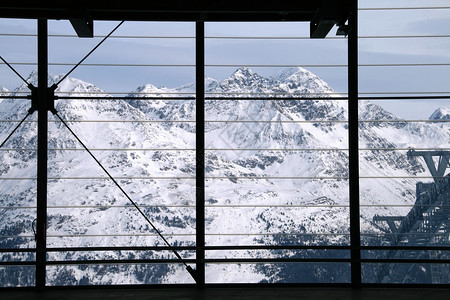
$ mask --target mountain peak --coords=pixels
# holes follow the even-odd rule
[[[159,92],[159,89],[155,86],[149,83],[143,85],[138,87],[135,91],[137,93],[147,93],[151,92],[152,93]]]
[[[238,92],[261,92],[269,86],[273,86],[269,79],[265,78],[254,72],[248,67],[241,67],[234,72],[231,76],[225,79],[217,86],[220,91],[225,92],[237,91]]]
[[[229,77],[249,77],[254,75],[257,73],[255,73],[249,68],[245,66],[239,68]]]
[[[288,78],[295,74],[301,73],[299,74],[305,75],[309,73],[312,74],[307,70],[301,67],[291,67],[289,68],[283,69],[277,72],[272,78],[280,81],[283,82]]]
[[[428,118],[431,120],[450,120],[450,109],[446,108],[440,108],[433,112],[433,114]]]
[[[90,93],[94,93],[103,92],[104,91],[92,84],[76,78],[66,77],[58,86],[55,92],[67,92],[73,94],[80,93],[86,95]],[[38,74],[37,70],[33,70],[27,78],[26,81],[31,84],[37,87],[38,83]],[[50,86],[58,82],[63,78],[64,74],[54,75],[48,74],[47,84]],[[16,89],[16,91],[23,91],[30,92],[27,86],[24,82],[21,86]]]

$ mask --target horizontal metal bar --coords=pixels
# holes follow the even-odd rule
[[[315,237],[326,236],[349,236],[349,233],[283,233],[271,233],[268,232],[264,233],[206,233],[205,236],[311,236]],[[48,234],[48,238],[73,237],[71,238],[80,237],[127,237],[146,236],[150,237],[159,235],[155,234],[138,234],[134,233],[132,234],[80,234],[66,235]],[[410,235],[419,236],[446,236],[449,234],[441,233],[402,233],[401,236],[412,236]],[[361,233],[361,236],[385,236],[400,235],[397,233],[384,233]],[[191,236],[195,236],[195,233],[165,233],[165,236],[183,236],[187,237]],[[19,236],[0,236],[0,238],[34,238],[34,235],[21,235]]]
[[[205,97],[205,100],[218,100],[222,99],[229,100],[261,100],[261,98],[255,97],[226,97],[222,95],[256,95],[265,96],[269,95],[292,96],[301,96],[299,97],[277,97],[271,96],[262,99],[275,100],[295,99],[314,100],[341,100],[347,100],[349,97],[302,97],[305,95],[321,95],[325,96],[334,95],[347,95],[347,92],[336,92],[310,93],[304,94],[280,92],[263,93],[251,92],[205,92],[205,95],[219,95],[224,97]],[[78,96],[58,96],[59,99],[83,99],[101,99],[106,100],[127,99],[172,100],[183,100],[187,97],[168,97],[164,98],[163,96],[153,97],[133,97],[129,96],[119,97],[111,97],[111,95],[152,95],[156,94],[161,95],[194,95],[194,92],[163,92],[159,93],[151,92],[147,93],[141,92],[77,92],[78,95],[87,94],[88,96],[84,97]],[[371,91],[373,92],[368,91],[364,92],[359,92],[359,95],[423,95],[450,94],[450,91]],[[406,99],[448,99],[449,96],[412,96],[403,97],[399,96],[379,97],[374,96],[372,97],[358,97],[362,100],[374,100],[397,99],[401,100]],[[23,91],[9,91],[8,94],[29,94],[29,90]],[[57,91],[56,95],[73,94],[73,92]],[[102,97],[90,96],[89,95],[107,95]]]
[[[191,67],[195,67],[195,64],[131,64],[109,63],[84,63],[79,66],[82,67]],[[55,62],[49,62],[48,65],[51,66],[74,66],[78,63]],[[37,63],[33,62],[13,62],[9,64],[12,65],[33,66],[37,66]],[[5,64],[2,62],[0,62],[0,65]]]
[[[252,40],[310,40],[310,36],[205,36],[205,39],[217,39]],[[388,38],[392,39],[415,38],[448,38],[450,35],[385,35],[387,36],[379,35],[360,35],[357,39],[371,39]],[[195,36],[160,36],[138,35],[114,35],[109,37],[109,39],[195,39]],[[37,34],[21,33],[0,33],[0,36],[11,37],[37,37]],[[76,35],[66,34],[49,34],[48,37],[53,38],[80,38]],[[345,40],[345,37],[333,36],[329,36],[326,40]],[[93,38],[102,38],[107,37],[104,35],[94,35]]]
[[[347,289],[352,287],[350,283],[334,283],[328,282],[330,283],[206,283],[205,287],[214,289],[218,288],[225,289],[241,289],[246,288],[250,289],[254,288],[263,289],[271,289],[275,288],[279,289],[288,288],[332,288]],[[69,291],[102,290],[106,289],[110,291],[113,291],[117,289],[127,289],[131,291],[136,291],[146,289],[152,290],[167,289],[168,286],[164,284],[117,284],[113,285],[109,284],[96,284],[94,285],[64,285],[46,286],[46,290],[52,291],[56,290]],[[374,288],[405,289],[405,288],[414,290],[417,289],[434,289],[438,291],[442,289],[446,289],[450,288],[450,284],[437,284],[413,283],[409,284],[389,283],[362,283],[361,288]],[[5,291],[36,291],[34,286],[29,287],[2,287],[0,290]],[[170,289],[194,289],[196,288],[194,283],[190,284],[170,284]]]
[[[299,180],[347,180],[350,178],[345,176],[340,177],[336,176],[337,177],[328,176],[330,177],[314,177],[288,176],[205,176],[205,179],[229,179],[252,180],[288,180],[292,179]],[[134,176],[136,177],[126,176],[118,176],[114,179],[123,180],[158,180],[162,179],[167,180],[193,180],[197,177],[194,176],[188,177],[142,177]],[[359,176],[360,179],[423,179],[442,178],[446,178],[446,176]],[[109,177],[48,177],[48,180],[102,180],[109,179]],[[36,177],[0,177],[0,180],[36,180]]]
[[[209,39],[216,40],[214,39],[223,40],[311,40],[310,36],[208,36],[204,39]],[[359,35],[358,39],[393,39],[416,38],[446,38],[450,37],[450,35]],[[347,40],[343,37],[337,36],[327,36],[326,39],[327,41],[332,40]],[[152,38],[151,36],[147,38]],[[171,38],[170,36],[166,38]]]
[[[81,205],[73,205],[69,206],[47,206],[48,209],[69,209],[78,208],[83,209],[102,208],[130,208],[134,209],[136,208],[132,205]],[[140,208],[194,208],[197,206],[193,205],[142,205],[136,204]],[[0,207],[1,210],[4,207]]]
[[[417,120],[411,119],[387,119],[385,120],[358,120],[359,123],[443,123],[450,122],[450,120],[441,120],[421,119],[415,119]]]
[[[281,204],[265,204],[251,205],[253,204],[245,205],[244,204],[236,205],[228,204],[224,205],[212,204],[210,205],[205,205],[206,208],[348,208],[350,205],[337,205],[333,204],[327,205],[323,205],[319,204],[315,205],[309,205]],[[68,209],[77,208],[81,209],[104,208],[133,208],[129,205],[71,205],[69,206],[48,206],[47,209]],[[374,204],[370,205],[360,204],[360,207],[379,208],[402,207],[414,207],[414,204],[384,204],[376,205]],[[196,208],[196,205],[138,205],[139,207],[144,208]],[[0,209],[36,209],[36,206],[0,206]],[[421,207],[428,208],[450,208],[450,205],[420,205]]]
[[[125,96],[121,97],[115,96],[109,96],[97,97],[89,96],[85,97],[79,96],[57,96],[56,100],[171,100],[169,101],[176,100],[190,100],[194,101],[196,97],[178,97],[170,96],[172,97],[156,96]],[[172,93],[142,93],[143,94],[147,94],[149,95],[158,94],[164,95],[169,94],[169,95]],[[184,93],[187,94],[189,93]]]
[[[407,151],[411,150],[411,148],[359,148],[359,151]],[[414,148],[414,150],[421,150],[419,151],[426,150],[443,150],[445,151],[450,150],[450,148]]]
[[[205,151],[307,151],[305,152],[314,151],[348,151],[348,148],[206,148]],[[195,148],[91,148],[90,151],[149,151],[195,151]],[[411,148],[359,148],[360,151],[407,151],[411,150]],[[37,148],[0,148],[0,151],[37,151]],[[49,148],[48,151],[85,151],[85,149],[81,148]],[[414,150],[421,150],[419,151],[427,150],[450,151],[450,148],[414,148]]]
[[[108,39],[124,39],[128,38],[133,39],[195,39],[195,36],[140,36],[134,35],[136,36],[128,35],[111,35],[113,36],[108,36]],[[27,33],[0,33],[0,36],[23,37],[37,37],[37,34]],[[48,37],[55,38],[79,38],[78,35],[73,34],[48,34]],[[104,38],[107,36],[105,35],[94,35],[93,38]]]
[[[142,151],[195,151],[195,149],[183,148],[175,148],[177,149],[171,148],[97,148],[95,149],[88,149],[91,151],[137,151],[135,152]],[[9,148],[0,148],[0,151],[37,151],[37,149],[33,148],[15,148],[17,149]],[[53,149],[48,149],[48,151],[85,151],[85,149],[81,148],[51,148]],[[418,150],[417,148],[414,149]]]
[[[208,64],[204,67],[230,67],[237,68],[241,67],[260,68],[290,68],[294,67],[313,68],[346,68],[349,66],[346,64]],[[358,64],[358,67],[412,67],[435,66],[450,66],[450,63],[378,63],[376,64]]]
[[[253,120],[205,120],[204,123],[274,123],[278,124],[285,123],[348,123],[348,121],[342,120],[304,120],[294,121],[290,120],[278,121],[274,121],[266,120],[268,121],[260,120],[257,121]],[[194,120],[65,120],[65,122],[78,123],[194,123],[195,125],[196,121]],[[16,120],[0,120],[0,122],[7,123],[16,122]],[[37,120],[27,120],[26,123],[37,123]],[[49,120],[49,122],[56,123],[60,123],[60,120]],[[398,120],[392,121],[385,121],[388,122],[402,122]],[[373,121],[376,122],[384,122],[382,121]],[[437,122],[436,120],[431,122]]]
[[[448,259],[442,260],[444,259],[361,259],[361,263],[399,263],[418,264],[422,263],[431,264],[450,264],[450,260]]]
[[[351,287],[350,283],[205,283],[205,287],[210,288],[223,288],[227,289],[246,288],[306,288],[322,288],[326,287],[335,288],[349,288]],[[151,290],[166,289],[168,288],[168,284],[113,284],[115,285],[107,284],[96,284],[94,285],[64,285],[46,286],[45,289],[50,291],[57,290],[75,291],[94,290],[101,290],[106,289],[110,291],[113,291],[117,289],[128,289],[129,291],[147,289]],[[32,286],[30,287],[1,287],[0,291],[35,291],[36,287]],[[179,284],[171,283],[169,286],[172,289],[196,289],[195,283]],[[419,287],[448,287],[449,285],[426,285],[416,284],[414,285],[399,285],[403,288],[408,287],[414,288]]]
[[[362,35],[358,36],[358,39],[407,39],[412,38],[410,39],[420,38],[418,39],[425,38],[449,38],[450,36],[450,35]],[[329,39],[328,36],[327,39]]]
[[[93,151],[145,151],[194,151],[197,149],[189,148],[95,148],[93,149],[91,148],[88,150]],[[85,151],[85,149],[81,148],[51,148],[47,150],[50,151]],[[420,150],[417,148],[415,148],[415,150]],[[31,150],[36,151],[33,149],[28,149]],[[21,150],[23,149],[18,149]]]
[[[313,123],[311,124],[320,123],[348,123],[348,120],[275,120],[277,121],[269,120],[205,120],[205,122],[210,123],[273,123],[277,124],[288,123]],[[65,120],[66,122],[81,123],[197,123],[193,120]],[[398,123],[396,122],[405,123],[423,123],[421,122],[429,123],[450,122],[449,120],[440,120],[418,119],[386,119],[384,120],[359,120],[358,123]],[[17,122],[17,120],[0,120],[0,122]],[[24,122],[31,123],[36,123],[36,120],[28,120]],[[51,120],[49,122],[59,123],[59,120]]]
[[[350,250],[350,246],[346,245],[206,245],[204,249],[210,251],[223,250]],[[196,250],[196,246],[174,246],[171,248],[164,246],[110,246],[108,247],[54,247],[47,248],[47,252],[67,252],[114,251],[146,251],[150,250],[155,251],[169,251],[173,248],[177,250],[182,250],[191,251]],[[450,251],[450,246],[367,246],[361,245],[361,251],[380,251],[393,250],[414,251],[418,250],[427,251],[433,251],[437,250],[446,251]],[[0,247],[0,253],[15,253],[31,253],[36,252],[36,248],[15,248],[1,249]]]
[[[109,265],[113,264],[114,265],[137,264],[182,264],[178,258],[174,259],[145,259],[115,260],[80,260],[68,261],[70,260],[62,261],[61,260],[57,261],[47,260],[45,264],[49,266],[60,265]],[[183,261],[187,263],[195,263],[196,259],[191,259],[183,258]]]
[[[262,233],[207,233],[206,232],[205,236],[318,236],[346,236],[350,233],[288,233],[268,233],[270,232]],[[87,234],[59,235],[50,233],[46,236],[50,238],[65,237],[123,237],[127,237],[146,236],[150,237],[159,235],[155,234],[135,234],[137,233],[129,234]],[[172,236],[177,237],[182,236],[189,237],[191,236],[195,237],[195,233],[164,233],[165,236]],[[3,238],[33,237],[35,236],[20,235],[22,236],[0,236]]]
[[[350,233],[206,233],[205,236],[318,236],[348,236]],[[50,233],[46,236],[49,238],[73,238],[96,237],[128,237],[145,236],[149,237],[158,236],[157,234],[135,234],[137,233],[129,234],[84,234],[62,235],[52,234]],[[187,237],[195,237],[195,233],[182,233],[178,234],[174,233],[163,233],[167,236],[171,236],[178,237],[182,236]],[[33,238],[34,240],[34,235],[22,235],[18,236],[0,236],[0,238]],[[387,232],[382,234],[364,234],[367,235],[387,235]]]
[[[431,233],[419,232],[401,233],[384,232],[382,233],[365,233],[361,232],[361,236],[386,236],[386,235],[390,236],[394,235],[409,236],[413,235],[414,236],[448,236],[448,233]]]
[[[286,207],[291,208],[303,208],[326,207],[348,207],[348,205],[275,205],[277,204],[271,205],[266,205],[205,205],[205,207],[214,208],[267,208],[282,208]],[[132,208],[132,206],[126,205],[72,205],[68,206],[47,206],[48,209],[70,209],[77,208],[81,209],[104,208]],[[195,208],[195,205],[138,205],[139,207],[144,208]],[[0,206],[0,209],[6,210],[7,209],[36,209],[36,206]],[[414,205],[399,205],[398,207],[411,207]],[[450,206],[429,206],[432,207],[450,207]],[[391,206],[385,205],[379,207],[389,207]]]
[[[371,101],[386,100],[448,100],[450,99],[450,95],[446,96],[383,96],[363,97],[358,97],[359,100],[367,100]],[[385,93],[388,94],[390,93]]]
[[[205,67],[210,68],[212,67],[217,68],[221,67],[230,68],[228,67],[237,68],[241,67],[260,68],[290,68],[294,67],[313,68],[347,68],[348,64],[205,64]],[[194,64],[151,64],[109,63],[84,63],[79,66],[86,67],[193,67],[197,66]],[[358,64],[358,67],[412,67],[435,66],[450,66],[450,63],[378,63],[376,64]],[[73,66],[77,63],[55,62],[49,62],[48,66]],[[9,65],[37,66],[37,63],[27,62],[13,62]],[[0,65],[5,63],[0,62]]]
[[[174,180],[195,180],[196,177],[142,177],[138,177],[118,176],[113,178],[120,180],[134,180],[132,179],[139,180]],[[51,180],[106,180],[104,179],[110,180],[110,178],[108,177],[49,177],[46,179]],[[35,177],[28,177],[30,178],[22,177],[8,177],[0,177],[0,181],[3,180],[37,180],[37,178]]]
[[[344,148],[283,148],[285,149],[279,148],[208,148],[204,151],[303,151],[307,152],[314,151],[347,151],[350,149]],[[94,148],[89,151],[125,151],[129,152],[138,151],[194,151],[196,150],[192,148]],[[359,148],[359,151],[408,151],[412,148]],[[37,151],[37,148],[0,148],[0,151]],[[51,148],[47,151],[85,151],[85,149],[81,148]],[[430,151],[428,150],[450,151],[450,148],[414,148],[414,150],[418,150],[422,151],[425,150]]]
[[[193,251],[197,250],[195,246],[174,246],[170,247],[164,246],[112,246],[108,247],[61,247],[47,248],[47,252],[90,252],[97,251],[101,252],[106,251],[162,251],[172,251],[172,249],[179,250]]]
[[[370,283],[363,283],[362,282],[361,287],[366,288],[380,288],[401,289],[406,289],[404,288],[413,289],[421,289],[426,288],[439,290],[440,289],[446,289],[450,288],[450,284],[436,284],[426,283],[428,284],[422,283]]]
[[[147,120],[143,119],[145,120],[64,120],[65,122],[78,123],[194,123],[195,125],[196,121],[194,120]],[[57,123],[61,123],[60,122],[59,120],[49,120],[49,122]],[[28,121],[31,122],[38,122],[36,121]]]
[[[359,179],[426,179],[441,178],[445,178],[445,176],[359,176]]]
[[[205,100],[210,101],[228,100],[243,101],[266,100],[278,101],[291,100],[305,100],[328,101],[333,100],[339,101],[348,100],[348,97],[327,97],[330,95],[340,95],[337,93],[329,93],[331,94],[323,93],[309,93],[305,94],[285,93],[269,93],[271,94],[263,93],[204,93],[211,95],[219,95],[212,97],[205,97]],[[258,97],[253,96],[251,97],[242,97],[220,96],[223,95],[261,95]],[[278,94],[280,96],[269,96],[274,94]],[[305,95],[322,95],[320,96],[307,96]],[[291,97],[295,95],[297,97]]]
[[[287,205],[271,204],[263,205],[265,204],[257,205],[219,205],[213,204],[211,205],[205,205],[206,208],[347,208],[350,206],[348,205]],[[47,209],[65,209],[78,208],[82,209],[95,208],[133,208],[133,206],[127,205],[118,205],[110,206],[96,205],[88,206],[81,205],[77,206],[48,206]],[[139,207],[144,208],[196,208],[196,205],[138,205]],[[0,209],[10,209],[17,208],[19,207],[1,207],[0,205]],[[429,206],[432,207],[444,207],[442,206]],[[25,207],[31,209],[35,207]],[[414,205],[406,206],[404,207],[410,207]]]
[[[311,180],[317,179],[326,180],[347,180],[350,178],[344,176],[340,177],[310,177],[304,176],[306,177],[298,176],[245,176],[205,176],[205,179],[231,179],[252,180],[280,180],[293,179],[306,180],[304,179]],[[434,178],[432,177],[425,177],[428,178]],[[419,177],[414,177],[417,178]]]
[[[370,11],[389,10],[435,10],[450,9],[450,7],[444,6],[423,6],[419,7],[360,7],[359,6],[358,11]]]
[[[310,258],[240,258],[218,259],[207,259],[204,260],[206,264],[229,264],[244,263],[248,264],[271,263],[350,263],[351,259],[324,259],[316,258],[318,259]],[[116,265],[131,264],[149,264],[180,263],[178,259],[138,259],[134,260],[90,260],[68,261],[47,261],[47,265],[101,265],[112,264]],[[195,263],[195,259],[186,259],[182,259],[187,263]]]
[[[136,236],[143,237],[158,237],[159,235],[155,233],[150,233],[146,234],[142,233],[118,234],[64,234],[60,234],[62,235],[48,233],[47,236],[49,238],[58,238],[62,237],[71,238],[95,237],[138,237]],[[163,234],[166,238],[167,236],[178,237],[188,237],[192,236],[195,237],[195,233],[167,233],[167,232]],[[22,236],[17,236],[20,237],[27,237],[24,235]]]
[[[450,92],[448,91],[371,91],[373,92],[367,91],[361,91],[360,90],[359,95],[403,95],[421,95],[450,94]]]
[[[211,246],[206,245],[205,250],[215,251],[216,250],[350,250],[352,247],[345,245],[329,245],[325,246],[315,245],[255,245],[231,246],[209,245]]]
[[[228,95],[261,95],[257,97],[241,97],[223,96],[205,97],[205,100],[210,101],[230,100],[239,101],[277,101],[294,100],[339,101],[347,101],[349,97],[314,97],[304,96],[300,94],[284,93],[277,93],[281,96],[264,96],[268,94],[248,93],[231,93]],[[190,100],[194,101],[195,97],[186,97],[164,96],[165,95],[192,94],[190,93],[156,93],[141,93],[149,95],[159,94],[162,96],[125,96],[121,97],[117,96],[110,96],[115,93],[103,93],[109,96],[90,96],[90,93],[86,96],[57,96],[57,100],[106,100],[110,101],[127,100],[159,100],[166,100],[170,101],[175,100],[179,101],[184,100]],[[362,100],[377,101],[384,100],[394,101],[399,100],[450,100],[450,95],[446,96],[362,96],[357,99]],[[28,97],[24,96],[0,96],[0,99],[21,99],[28,100]],[[404,92],[369,92],[363,94],[407,94]],[[413,94],[450,94],[450,92],[414,92]],[[83,94],[81,91],[76,94]],[[223,95],[221,92],[216,95]],[[122,94],[130,94],[128,93],[119,93]],[[99,93],[91,93],[95,95]]]
[[[257,123],[278,124],[305,123],[309,123],[307,124],[314,123],[348,123],[348,121],[346,120],[281,120],[277,121],[265,120],[206,120],[203,122],[208,123],[254,123],[259,124]]]
[[[285,258],[225,258],[223,259],[205,259],[205,263],[210,264],[218,263],[223,264],[228,264],[243,263],[250,264],[271,263],[350,263],[352,259],[340,258],[334,258],[336,259],[328,258]]]
[[[412,204],[380,204],[378,205],[374,204],[370,205],[366,204],[362,204],[359,206],[364,207],[378,207],[382,208],[389,207],[413,207],[416,205]],[[442,208],[446,208],[450,207],[449,205],[420,205],[420,207],[431,207]]]
[[[6,248],[0,248],[0,253],[31,253],[36,252],[36,249],[34,248],[10,248],[4,249]]]
[[[450,245],[448,246],[361,246],[361,250],[368,250],[366,251],[373,250],[379,251],[392,250],[398,250],[411,251],[422,250],[426,251],[431,250],[429,251],[439,250],[450,251]]]
[[[195,95],[195,92],[162,92],[158,93],[152,92],[112,92],[102,92],[94,91],[86,92],[80,91],[75,93],[78,95],[82,95],[84,94],[89,95],[84,97],[80,96],[60,96],[63,95],[71,95],[75,92],[63,91],[56,91],[55,94],[56,95],[55,99],[61,100],[65,100],[69,99],[74,100],[99,99],[104,100],[119,100],[135,99],[139,100],[146,99],[152,100],[153,99],[165,99],[165,96],[151,97],[127,96],[128,95],[155,95],[153,94],[164,95]],[[17,91],[9,91],[3,93],[14,94],[28,94],[31,92],[28,90]],[[188,97],[167,97],[167,99],[176,100],[181,100],[195,98],[194,96]],[[25,99],[30,99],[31,95],[27,95],[23,96],[16,96]],[[106,95],[104,96],[90,96],[92,95]],[[113,95],[127,95],[125,96],[111,96]],[[8,97],[7,95],[2,97]]]
[[[240,246],[236,245],[227,246],[211,245],[205,245],[205,250],[209,251],[224,250],[349,250],[351,246],[341,245],[318,246],[310,245],[244,245]],[[93,247],[59,248],[47,248],[48,252],[72,252],[106,251],[131,251],[136,250],[140,251],[153,250],[170,251],[168,250],[172,249],[164,246],[156,246],[130,247]],[[175,246],[174,249],[179,250],[196,250],[196,246]]]

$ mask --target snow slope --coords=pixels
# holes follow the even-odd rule
[[[347,103],[343,100],[329,98],[334,91],[321,79],[304,68],[286,69],[267,79],[248,68],[241,68],[221,82],[209,78],[205,79],[206,92],[216,97],[205,101],[206,171],[206,245],[270,245],[274,244],[345,245],[349,244]],[[58,100],[55,107],[73,130],[93,152],[173,245],[195,245],[195,99],[153,99],[168,93],[194,93],[193,84],[174,89],[159,88],[147,83],[129,94],[130,100],[113,99],[93,100],[88,98],[104,91],[79,79],[69,78],[62,82],[57,91],[86,97],[81,100]],[[163,243],[63,125],[50,115],[49,134],[48,247],[117,246],[151,246]],[[374,243],[369,234],[380,234],[384,228],[372,222],[373,215],[406,215],[415,200],[415,183],[423,179],[413,178],[430,176],[421,159],[406,160],[407,148],[449,148],[450,133],[442,122],[407,123],[371,102],[362,102],[360,108],[360,148],[361,230],[365,234],[364,243]],[[26,122],[4,147],[12,150],[1,151],[0,206],[15,209],[2,209],[0,229],[4,237],[0,242],[0,247],[34,247],[32,224],[35,216],[36,136],[36,122]],[[72,267],[53,267],[49,269],[49,281],[53,284],[176,283],[193,282],[190,276],[180,264],[143,266],[139,265]],[[278,265],[218,265],[207,266],[208,282],[286,282],[290,281],[315,282],[340,282],[349,277],[348,270],[329,265],[319,268],[311,266],[292,279],[292,266]],[[118,252],[90,252],[52,253],[50,259],[174,258],[173,253],[162,251],[122,251]],[[249,257],[253,258],[309,256],[318,254],[294,251],[227,251],[208,252],[208,257],[227,258]],[[0,105],[0,120],[21,120],[29,106],[29,101],[4,100]],[[301,96],[318,96],[315,100],[263,98],[293,94]],[[1,139],[5,137],[15,124],[4,122],[0,124]],[[448,109],[443,109],[431,119],[442,119]],[[60,80],[60,76],[49,76],[49,85]],[[1,276],[12,281],[13,274],[4,271]],[[193,258],[195,253],[183,251],[182,256]],[[238,100],[231,98],[253,96],[253,100]],[[28,81],[36,82],[36,74],[32,73]],[[345,257],[347,253],[336,253],[337,257]]]

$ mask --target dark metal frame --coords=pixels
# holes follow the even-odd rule
[[[205,136],[204,132],[205,124],[205,115],[204,111],[205,107],[204,101],[205,95],[205,87],[204,83],[205,73],[205,67],[204,50],[205,46],[204,41],[204,22],[198,20],[196,23],[196,84],[196,261],[197,281],[198,287],[204,287],[205,283],[205,198]]]
[[[351,255],[352,260],[351,267],[351,280],[353,288],[359,288],[361,285],[361,271],[360,232],[360,218],[359,195],[359,132],[358,113],[359,109],[358,100],[358,38],[357,1],[352,1],[348,23],[350,30],[348,38],[348,118],[349,122],[348,127],[349,155],[349,187],[350,209],[350,233]]]
[[[205,124],[204,105],[205,96],[204,87],[205,65],[204,38],[204,20],[220,20],[235,21],[240,19],[248,21],[257,20],[271,21],[312,19],[311,11],[294,11],[282,16],[263,7],[260,12],[250,11],[245,14],[238,14],[231,18],[231,12],[211,12],[191,11],[163,16],[160,10],[144,17],[159,20],[192,20],[196,20],[196,124],[197,128],[196,141],[196,246],[171,247],[176,250],[188,250],[196,252],[196,258],[185,261],[196,264],[197,287],[205,288],[205,263],[228,263],[324,262],[348,263],[351,267],[351,283],[345,284],[258,284],[258,286],[284,287],[289,286],[335,286],[359,288],[364,287],[409,287],[413,285],[385,284],[365,284],[361,282],[361,263],[440,263],[449,264],[450,260],[439,260],[419,259],[415,260],[399,259],[361,259],[361,251],[366,250],[450,250],[450,247],[361,246],[359,192],[358,107],[358,100],[370,97],[358,97],[358,63],[357,0],[351,0],[349,10],[348,66],[349,161],[350,227],[350,246],[205,246],[205,141],[204,128]],[[36,262],[0,262],[0,265],[36,265],[36,277],[35,288],[39,290],[55,288],[46,286],[46,265],[101,264],[180,263],[177,259],[139,260],[61,261],[47,261],[48,252],[71,251],[159,250],[170,250],[170,247],[91,247],[69,248],[46,248],[47,184],[47,152],[48,110],[49,90],[47,86],[48,60],[47,19],[38,19],[38,109],[37,218],[37,240],[36,249],[0,249],[0,253],[11,252],[36,253]],[[350,258],[338,259],[284,259],[280,258],[266,259],[205,259],[205,251],[259,249],[308,249],[347,250],[350,254]],[[56,9],[41,16],[48,18],[54,17],[65,18],[65,13]],[[252,284],[208,284],[208,287],[239,286],[252,286]],[[131,20],[142,18],[143,14],[131,13],[125,18]],[[95,10],[94,18],[102,19],[106,11]],[[15,16],[16,10],[2,11],[2,16]],[[124,285],[128,287],[160,287],[157,285]],[[44,10],[30,11],[30,16],[34,18]],[[401,99],[435,98],[437,97],[395,97]],[[415,285],[415,287],[437,287],[430,284]],[[86,286],[78,287],[63,287],[70,289],[81,288],[95,288]],[[125,286],[120,285],[106,288],[120,288]],[[172,286],[186,287],[191,285],[181,285],[177,284]],[[63,99],[72,99],[72,97],[59,97]],[[110,11],[109,16],[114,15],[115,12]],[[444,284],[439,287],[450,287]],[[388,97],[377,97],[383,99]]]
[[[48,66],[48,27],[47,20],[38,19],[38,24],[38,112],[38,140],[37,163],[37,203],[36,254],[36,285],[37,289],[42,289],[45,287],[46,269],[46,258],[47,254],[46,245],[47,241],[46,237],[47,219],[47,170],[48,126],[47,90]]]

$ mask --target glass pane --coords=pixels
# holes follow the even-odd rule
[[[0,266],[0,287],[29,287],[35,285],[35,266]]]
[[[377,283],[400,284],[449,284],[449,274],[450,266],[447,264],[438,263],[434,264],[418,263],[407,263],[385,264],[380,264],[377,263],[373,264],[362,264],[362,281],[365,283]]]
[[[111,264],[107,265],[95,264],[90,265],[70,266],[47,266],[47,280],[50,286],[72,286],[95,285],[118,285],[125,284],[129,285],[148,284],[171,284],[194,283],[193,279],[185,270],[183,265],[173,264],[116,264],[118,265]]]
[[[347,100],[339,97],[346,89],[346,44],[344,39],[311,40],[305,24],[275,24],[270,31],[264,23],[238,23],[227,26],[221,23],[208,23],[206,27],[205,56],[207,77],[205,111],[206,177],[206,245],[211,246],[225,246],[219,250],[207,251],[206,257],[241,258],[245,259],[274,258],[341,257],[348,255],[346,250],[327,251],[320,249],[307,250],[277,249],[270,247],[349,245]],[[335,264],[280,263],[274,264],[229,264],[207,265],[207,282],[336,282]],[[235,246],[256,246],[259,250],[227,250]],[[331,49],[336,55],[324,55]],[[273,28],[281,28],[282,34]],[[323,269],[323,276],[317,275]]]
[[[345,263],[259,263],[257,264],[207,264],[206,269],[206,273],[207,283],[350,283],[350,265]]]

